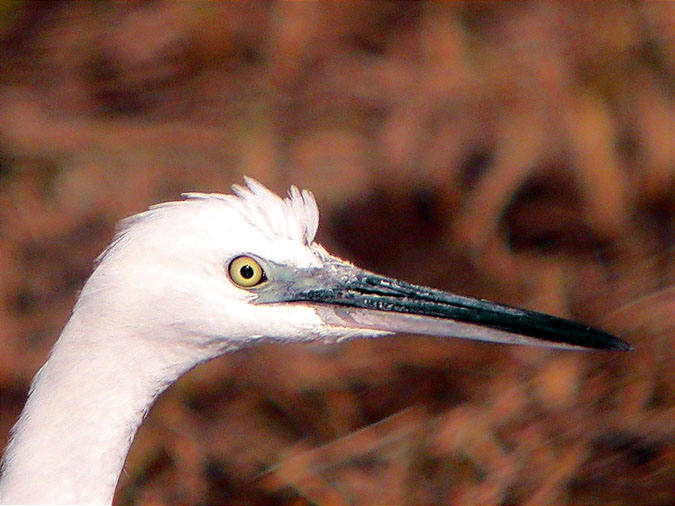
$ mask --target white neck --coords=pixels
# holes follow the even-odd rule
[[[3,471],[0,480],[0,503],[111,503],[119,475],[136,431],[151,404],[164,389],[199,360],[184,352],[172,353],[169,346],[158,352],[158,343],[124,335],[92,335],[87,332],[98,327],[79,321],[76,313],[66,327],[47,361],[34,379],[28,401],[14,429],[3,460]]]

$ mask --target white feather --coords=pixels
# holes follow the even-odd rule
[[[322,248],[312,244],[318,223],[318,211],[312,194],[292,188],[288,199],[281,199],[254,180],[246,178],[247,188],[234,186],[235,195],[187,194],[184,201],[161,204],[123,221],[114,241],[98,258],[96,268],[84,287],[73,313],[46,362],[33,381],[27,403],[14,429],[3,459],[0,486],[0,503],[110,503],[128,450],[140,422],[156,397],[183,373],[202,362],[257,339],[308,340],[344,336],[346,329],[328,328],[309,306],[252,305],[250,293],[232,285],[226,274],[228,261],[238,254],[253,253],[276,262],[299,267],[320,266],[328,256]]]

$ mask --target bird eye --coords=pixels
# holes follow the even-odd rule
[[[254,259],[248,256],[239,256],[231,261],[229,268],[229,275],[232,281],[237,285],[244,288],[250,288],[260,284],[267,279],[263,270],[259,263]]]

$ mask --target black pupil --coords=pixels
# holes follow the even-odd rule
[[[240,270],[240,275],[245,279],[251,279],[254,275],[255,273],[253,267],[249,264],[245,264],[247,265],[242,266]]]

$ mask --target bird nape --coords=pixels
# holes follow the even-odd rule
[[[276,341],[299,342],[375,337],[400,332],[560,348],[583,349],[630,350],[630,345],[600,330],[560,318],[406,283],[364,271],[328,253],[313,240],[318,226],[318,211],[312,193],[291,187],[288,198],[280,198],[252,179],[246,179],[247,187],[233,186],[233,195],[187,194],[184,201],[161,204],[123,221],[114,241],[98,258],[95,269],[82,290],[71,317],[45,363],[34,378],[28,400],[14,428],[2,461],[0,501],[6,503],[110,503],[134,434],[155,398],[181,375],[204,361],[255,342]]]

